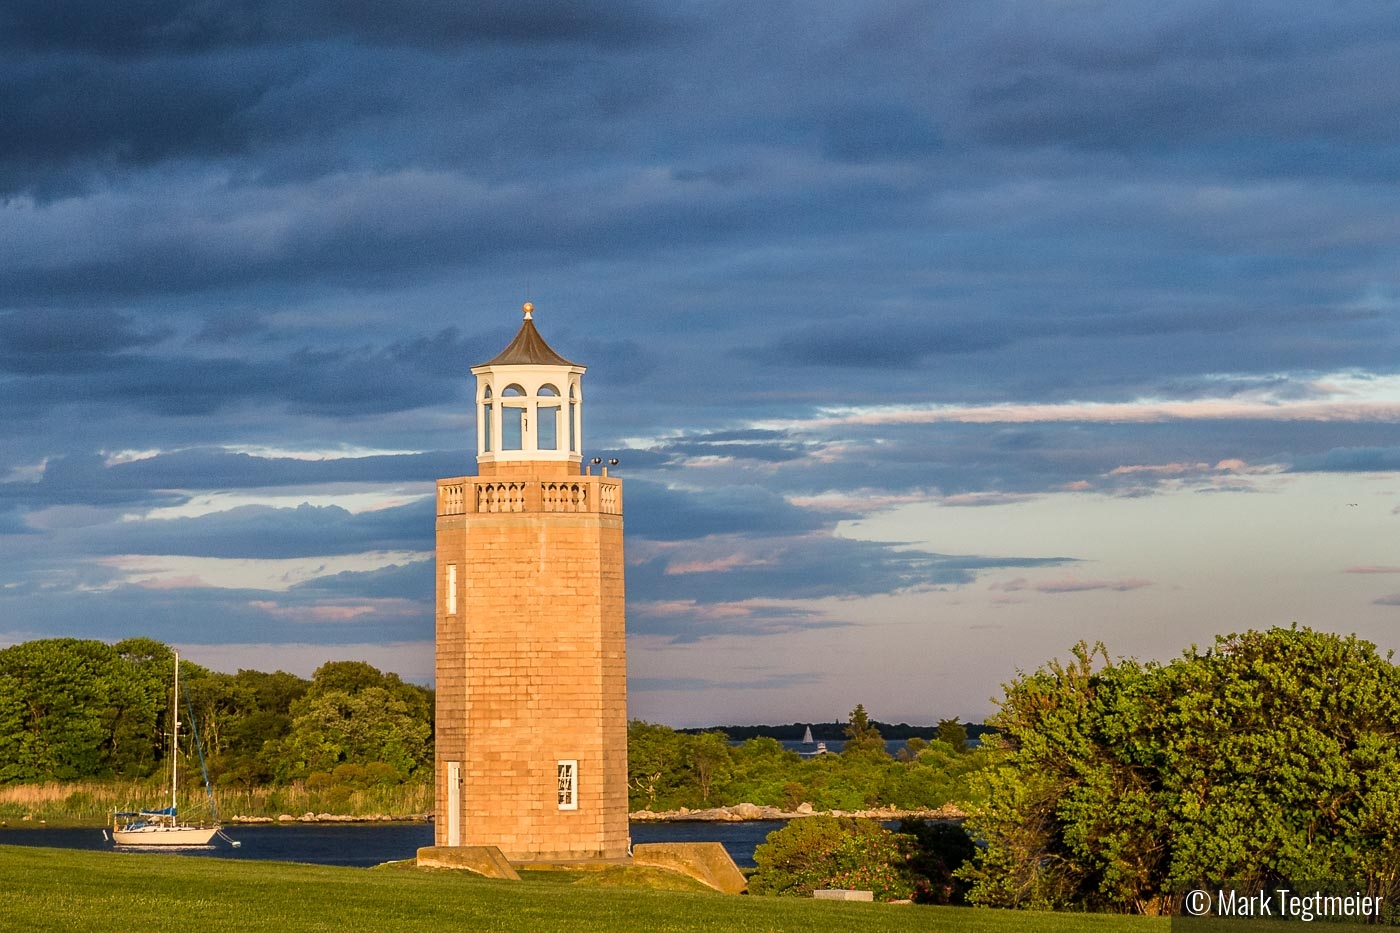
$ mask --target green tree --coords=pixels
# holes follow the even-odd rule
[[[1359,881],[1373,893],[1393,899],[1400,886],[1400,672],[1368,642],[1295,627],[1219,637],[1208,651],[1191,650],[1167,665],[1110,660],[1102,646],[1077,645],[1071,663],[1053,663],[1009,683],[995,719],[1005,744],[998,764],[976,777],[982,801],[968,825],[983,842],[975,862],[959,873],[973,884],[968,900],[1001,906],[1090,908],[1153,914],[1173,910],[1175,893],[1199,882],[1241,881],[1258,886],[1333,879]]]
[[[632,719],[628,729],[628,756],[629,806],[633,809],[654,809],[659,801],[671,795],[683,781],[682,766],[686,759],[683,736],[668,727]]]
[[[293,720],[292,706],[306,694],[311,685],[310,681],[282,671],[267,673],[250,670],[241,670],[228,681],[222,725],[220,731],[223,743],[218,750],[214,767],[220,782],[251,786],[271,782],[278,771],[283,769],[280,762],[282,740],[289,734]]]
[[[688,749],[692,768],[697,784],[702,804],[708,804],[715,781],[721,780],[728,775],[731,763],[731,756],[728,738],[723,732],[707,732],[690,738]]]
[[[845,731],[848,740],[843,750],[844,754],[888,756],[883,737],[870,721],[862,703],[858,704],[851,713]]]
[[[158,738],[166,703],[164,689],[142,677],[112,646],[94,640],[48,639],[23,643],[0,651],[0,782],[41,779],[63,780],[123,773],[145,773],[155,758],[150,740]]]
[[[371,686],[352,693],[341,690],[332,690],[309,695],[300,707],[289,734],[283,742],[283,777],[301,777],[313,772],[331,772],[344,763],[363,765],[373,762],[382,762],[392,767],[403,780],[430,760],[430,729],[405,702],[382,687]]]
[[[946,743],[959,753],[966,750],[968,735],[966,727],[958,721],[958,716],[950,719],[941,719],[937,725],[937,739]]]
[[[402,781],[431,760],[432,720],[432,692],[404,682],[395,674],[382,672],[363,662],[330,662],[318,668],[305,695],[291,704],[289,712],[292,719],[287,735],[275,744],[270,768],[279,780],[304,777],[314,772],[331,773],[341,764],[367,765],[378,760],[392,767]],[[263,684],[268,687],[288,686],[284,684]]]

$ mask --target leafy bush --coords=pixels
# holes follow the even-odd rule
[[[784,828],[770,834],[766,843],[757,847],[754,858],[759,870],[750,878],[749,889],[752,894],[808,896],[817,888],[850,888],[872,891],[878,900],[911,899],[920,880],[910,864],[915,852],[914,837],[894,833],[872,820],[817,816],[794,821]]]
[[[1222,636],[1204,652],[1194,647],[1166,665],[1109,658],[1104,646],[1077,645],[1072,662],[1054,662],[1009,683],[995,721],[1006,743],[998,766],[980,772],[981,800],[968,824],[983,846],[959,874],[973,884],[968,898],[978,904],[1039,909],[1065,907],[1161,915],[1176,910],[1178,893],[1199,882],[1231,879],[1259,889],[1317,879],[1345,879],[1392,902],[1400,893],[1400,748],[1395,732],[1400,716],[1400,669],[1365,640],[1295,627]]]

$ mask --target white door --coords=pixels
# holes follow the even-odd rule
[[[446,782],[447,786],[447,846],[461,846],[461,793],[460,762],[448,761],[447,766]]]

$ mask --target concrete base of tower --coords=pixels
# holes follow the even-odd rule
[[[598,871],[621,867],[655,868],[687,876],[721,893],[739,894],[745,891],[748,882],[721,843],[655,843],[634,845],[632,856],[605,858],[554,858],[539,856],[507,860],[497,846],[420,847],[417,854],[417,867],[467,870],[486,877],[519,881],[518,871]]]
[[[654,843],[638,844],[633,847],[633,861],[636,865],[660,868],[684,874],[722,893],[739,894],[746,890],[747,880],[722,844],[717,842],[692,842],[688,843]]]
[[[433,868],[467,870],[486,877],[504,880],[520,880],[519,875],[497,846],[433,846],[418,848],[416,861],[418,868]]]

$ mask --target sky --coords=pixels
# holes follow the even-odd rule
[[[0,645],[40,637],[161,638],[211,668],[310,671],[327,660],[358,658],[422,683],[432,682],[434,480],[475,472],[471,367],[506,345],[529,298],[541,333],[565,357],[586,364],[586,454],[619,459],[626,492],[630,715],[673,725],[842,720],[857,702],[883,721],[982,720],[1007,681],[1089,640],[1117,655],[1166,660],[1219,634],[1296,623],[1400,647],[1400,14],[1386,4],[1012,0],[993,2],[654,3],[522,0],[361,2],[7,0],[0,24]]]

